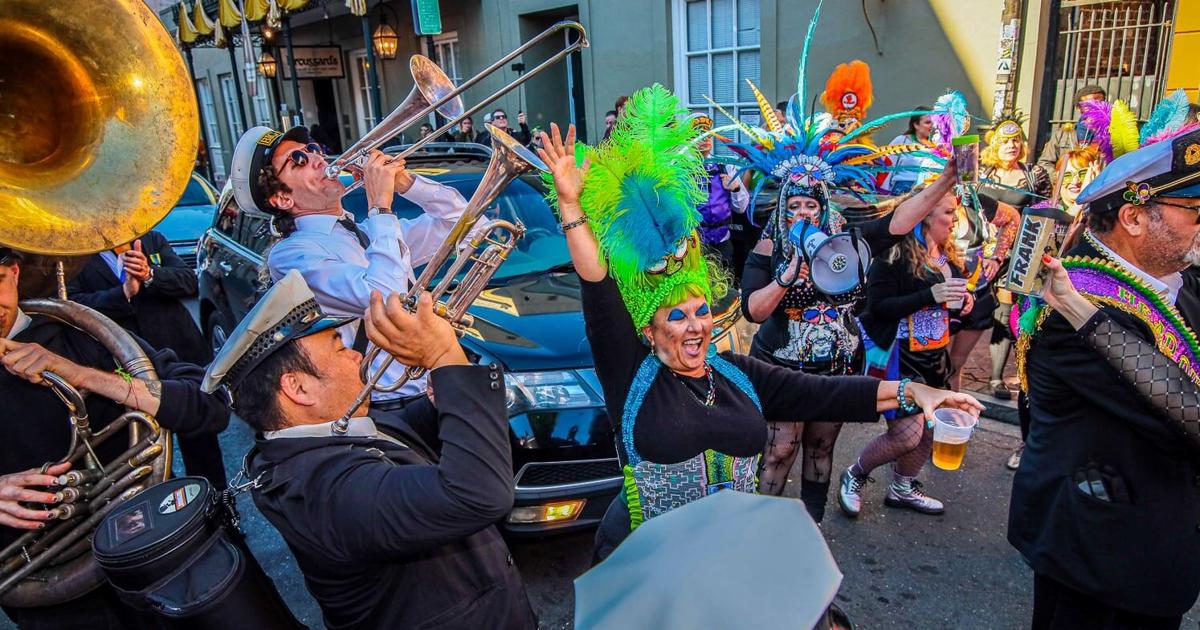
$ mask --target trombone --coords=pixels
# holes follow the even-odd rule
[[[415,312],[418,296],[427,289],[431,292],[436,313],[449,321],[459,334],[472,325],[472,318],[466,311],[482,291],[486,289],[490,279],[509,255],[526,229],[519,221],[515,223],[497,218],[479,221],[484,212],[513,180],[522,175],[536,171],[547,172],[548,168],[541,159],[506,133],[489,125],[484,125],[492,136],[493,154],[476,190],[456,224],[436,251],[404,298],[405,307]],[[395,392],[410,380],[421,377],[426,370],[417,366],[408,366],[401,377],[389,385],[378,384],[395,357],[388,355],[372,375],[369,369],[381,350],[377,345],[365,355],[360,366],[360,377],[365,385],[344,415],[333,424],[332,430],[335,435],[343,435],[348,431],[350,418],[374,391]],[[438,272],[445,270],[437,285],[431,286]],[[455,286],[451,286],[465,268],[465,275]]]
[[[589,46],[584,26],[574,21],[560,21],[512,51],[457,87],[444,74],[432,61],[422,55],[414,55],[409,64],[416,84],[407,98],[386,118],[326,167],[325,175],[329,178],[337,177],[340,171],[349,168],[362,169],[371,152],[399,134],[405,129],[436,110],[450,120],[424,138],[420,139],[392,158],[393,160],[406,158],[465,119],[572,53]],[[558,32],[569,29],[577,31],[578,37],[557,53],[530,71],[504,86],[471,108],[464,111],[460,95],[541,41]],[[360,180],[348,186],[343,195],[355,190],[364,183]]]

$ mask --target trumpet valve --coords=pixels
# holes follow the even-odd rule
[[[454,322],[452,324],[456,330],[461,331],[473,327],[474,321],[474,317],[468,313],[464,313]]]

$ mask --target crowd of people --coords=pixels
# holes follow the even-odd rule
[[[883,505],[933,515],[953,508],[927,493],[919,477],[933,449],[934,411],[947,407],[977,417],[984,407],[961,389],[964,365],[986,333],[992,361],[988,394],[1011,399],[1003,370],[1015,352],[1023,443],[1007,464],[1015,471],[1007,536],[1034,572],[1033,628],[1176,628],[1200,592],[1200,499],[1197,495],[1200,285],[1200,129],[1182,92],[1169,96],[1142,127],[1095,85],[1078,90],[1079,118],[1032,160],[1023,117],[1013,111],[981,124],[955,91],[875,121],[867,116],[874,99],[868,64],[855,60],[834,69],[817,101],[800,92],[773,106],[753,85],[760,112],[719,125],[657,84],[617,100],[595,145],[576,147],[575,127],[530,131],[523,111],[512,128],[502,108],[484,121],[536,150],[552,177],[552,200],[581,286],[583,318],[625,482],[595,534],[594,563],[602,563],[643,523],[721,490],[783,496],[792,470],[800,465],[798,497],[820,524],[832,492],[848,518],[868,509],[867,484],[881,467],[891,468]],[[156,232],[92,257],[68,287],[70,298],[102,313],[133,334],[159,373],[155,382],[112,371],[104,349],[84,333],[18,307],[24,253],[0,247],[0,397],[27,417],[1,426],[0,533],[4,545],[52,520],[65,464],[52,467],[70,439],[62,405],[46,385],[49,373],[93,394],[92,423],[101,427],[129,408],[145,411],[179,436],[186,469],[223,488],[227,482],[216,437],[234,413],[256,433],[244,466],[254,503],[288,544],[329,627],[533,628],[538,622],[496,522],[513,507],[512,469],[502,368],[470,364],[452,328],[425,295],[406,301],[416,274],[459,223],[468,202],[456,190],[405,169],[405,162],[375,151],[359,171],[371,211],[361,224],[342,208],[343,183],[325,176],[327,140],[301,126],[283,132],[258,126],[244,133],[232,157],[231,186],[239,207],[267,213],[280,236],[265,261],[273,285],[214,356],[180,301],[196,294],[196,278]],[[143,618],[107,584],[81,598],[49,606],[3,608],[20,627],[138,627]],[[746,354],[715,351],[712,309],[728,294],[738,295],[742,316],[757,326]],[[382,378],[395,383],[412,366],[429,374],[355,405],[364,353],[374,347],[394,359]],[[844,470],[833,470],[833,456],[842,424],[882,422],[879,431]],[[1037,212],[1056,218],[1061,247],[1032,251],[1020,239],[1024,219]],[[1042,267],[1042,291],[1010,292],[1005,278]],[[465,118],[450,138],[490,145],[491,134]],[[885,146],[873,141],[884,120],[907,119],[907,129]],[[396,194],[422,207],[420,218],[400,219],[391,210]],[[818,252],[834,238],[852,247],[836,264]],[[979,125],[986,129],[976,166],[964,148]]]

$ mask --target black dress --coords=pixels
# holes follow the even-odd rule
[[[660,370],[646,393],[633,433],[634,443],[644,460],[666,464],[684,461],[709,449],[740,457],[752,457],[761,453],[768,437],[765,416],[794,418],[798,421],[876,422],[878,379],[858,376],[820,377],[776,366],[745,356],[722,352],[721,356],[742,371],[748,378],[763,405],[761,413],[748,396],[721,375],[714,375],[716,391],[715,404],[709,408],[701,402],[708,390],[708,379],[680,376],[666,369]],[[617,435],[621,434],[622,412],[635,375],[650,350],[640,339],[613,279],[607,278],[599,282],[581,281],[586,329],[608,414]],[[605,515],[597,535],[597,560],[607,556],[630,532],[630,517],[626,504],[618,497]],[[627,460],[624,449],[618,446],[622,462]]]
[[[945,280],[942,274],[925,267],[921,277],[913,276],[906,259],[890,261],[885,258],[874,262],[869,275],[867,308],[860,319],[864,328],[874,344],[881,349],[891,349],[903,321],[906,325],[911,315],[918,322],[930,323],[940,318],[936,311],[945,309],[934,299],[932,287]],[[899,354],[900,375],[939,388],[946,388],[950,370],[948,346],[932,343],[926,344],[926,349],[916,350],[917,345],[901,339]],[[953,277],[961,277],[961,271],[951,263],[950,267]],[[945,340],[948,344],[948,320]]]
[[[854,290],[846,305],[836,306],[809,281],[797,283],[788,289],[777,307],[762,323],[752,341],[750,356],[770,363],[815,374],[839,375],[861,373],[864,353],[859,326],[854,315],[857,308],[865,302],[866,289],[861,285]],[[777,250],[771,255],[750,253],[742,280],[742,307],[744,316],[750,319],[749,299],[752,294],[773,282],[780,267],[787,264]],[[859,237],[868,244],[873,255],[880,256],[904,237],[890,233],[891,215],[863,223],[853,228],[859,230]]]

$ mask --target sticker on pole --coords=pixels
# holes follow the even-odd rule
[[[182,509],[192,501],[199,493],[201,489],[200,484],[193,483],[177,489],[169,495],[163,499],[158,508],[159,514],[170,514],[178,511]]]

